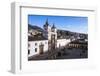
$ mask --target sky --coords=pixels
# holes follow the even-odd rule
[[[48,18],[48,22],[50,25],[51,27],[54,23],[56,25],[54,26],[58,29],[64,30],[68,30],[74,32],[84,33],[88,33],[88,17],[74,16],[58,16],[44,15],[28,15],[28,24],[30,24],[34,26],[35,24],[35,26],[39,26],[39,27],[43,28],[43,26]]]

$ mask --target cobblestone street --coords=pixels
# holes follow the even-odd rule
[[[51,50],[49,53],[49,51],[42,54],[29,57],[28,60],[46,60],[50,59],[48,60],[57,59],[70,59],[83,58],[88,58],[88,53],[87,49],[82,48],[84,49],[81,48],[77,48],[69,47],[71,48],[67,47],[66,48]]]

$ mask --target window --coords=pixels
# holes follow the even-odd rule
[[[44,43],[47,44],[47,42]]]
[[[37,44],[38,43],[35,43],[35,47]]]
[[[55,29],[52,29],[52,32],[55,32]]]
[[[30,54],[30,50],[28,48],[28,54]]]
[[[32,35],[32,31],[30,34]]]
[[[30,47],[30,44],[28,44],[28,47]]]
[[[37,52],[37,48],[35,48],[35,52]]]

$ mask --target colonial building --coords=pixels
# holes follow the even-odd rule
[[[32,29],[28,30],[28,57],[35,56],[36,55],[40,55],[46,52],[53,51],[51,50],[57,51],[54,49],[59,48],[66,46],[70,41],[70,39],[62,37],[63,38],[58,38],[57,33],[57,28],[56,28],[54,23],[51,27],[51,24],[50,26],[47,19],[45,23],[43,26],[43,31],[42,32],[40,31],[35,30],[37,29],[33,30]]]

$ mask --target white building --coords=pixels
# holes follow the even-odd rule
[[[29,41],[28,44],[28,55],[29,57],[37,54],[42,54],[47,51],[48,51],[48,40],[42,40],[38,41]]]
[[[57,48],[66,46],[70,41],[70,39],[57,39],[57,30],[54,24],[53,25],[52,27],[49,25],[48,20],[47,20],[43,27],[45,32],[42,34],[44,35],[39,38],[41,39],[37,39],[37,37],[35,41],[34,39],[35,35],[32,39],[31,37],[30,40],[28,42],[28,57],[36,55],[42,54],[48,51],[52,51],[50,50],[55,49]],[[41,38],[44,36],[45,36],[45,38]]]
[[[57,48],[62,47],[63,47],[69,43],[70,41],[70,39],[57,39]]]

